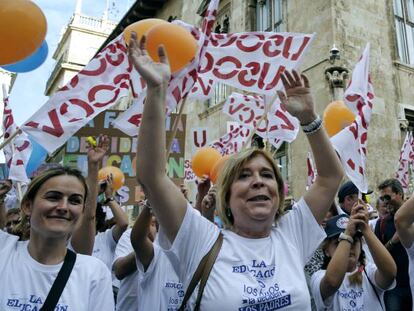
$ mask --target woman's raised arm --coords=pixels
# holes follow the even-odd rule
[[[180,190],[171,180],[166,174],[166,135],[165,130],[166,108],[166,94],[169,80],[171,75],[167,57],[163,47],[159,47],[158,53],[160,61],[159,63],[152,61],[145,48],[145,37],[142,38],[139,47],[136,38],[136,34],[132,33],[129,48],[129,53],[130,59],[134,67],[147,83],[147,97],[145,103],[138,139],[137,152],[137,176],[138,182],[142,185],[147,196],[161,225],[170,241],[174,240],[185,215],[187,202]]]
[[[338,157],[322,125],[322,121],[316,114],[313,100],[308,79],[305,75],[299,75],[294,69],[292,73],[285,71],[282,75],[282,81],[286,91],[286,95],[280,91],[277,91],[282,103],[290,114],[298,118],[303,128],[311,147],[318,175],[314,183],[309,190],[305,193],[304,198],[318,223],[322,222],[333,201],[343,176],[343,171]]]

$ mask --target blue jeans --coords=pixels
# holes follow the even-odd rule
[[[411,291],[409,287],[397,287],[389,291],[386,291],[384,295],[385,310],[388,311],[412,311],[412,300]]]

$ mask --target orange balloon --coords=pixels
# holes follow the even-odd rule
[[[200,177],[201,178],[205,175],[206,175],[210,176],[210,172],[215,163],[221,158],[221,154],[215,149],[210,147],[205,147],[200,149],[195,153],[195,154],[192,159],[192,169],[196,176]]]
[[[47,22],[45,16],[42,11],[34,2],[27,0],[0,0],[0,65],[12,64],[24,59],[37,51],[40,47],[45,39],[47,28]]]
[[[164,24],[168,24],[168,22],[164,20],[160,19],[152,18],[148,18],[150,19],[144,19],[129,25],[124,29],[123,33],[126,44],[129,45],[130,38],[131,36],[131,32],[134,31],[137,35],[137,41],[139,42],[142,36],[143,35],[147,35],[148,31],[153,27],[157,25]]]
[[[122,187],[125,181],[125,177],[122,171],[117,167],[112,166],[108,166],[99,170],[98,175],[98,181],[104,181],[111,173],[113,178],[112,189],[116,191]]]
[[[215,184],[222,170],[224,165],[226,162],[230,157],[230,155],[225,155],[217,161],[212,168],[210,172],[210,180]]]
[[[325,129],[330,137],[334,136],[344,128],[351,124],[355,119],[355,114],[345,105],[343,101],[339,100],[330,103],[325,109],[323,116]]]
[[[148,31],[147,38],[147,50],[152,59],[159,62],[158,51],[158,46],[163,45],[166,51],[172,73],[176,72],[184,67],[195,57],[197,50],[197,43],[193,36],[184,28],[178,25],[168,23],[166,24],[162,24],[155,26]]]

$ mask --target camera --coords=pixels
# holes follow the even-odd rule
[[[98,192],[105,192],[105,191],[107,187],[107,182],[105,181],[103,181],[99,183],[100,188],[99,186],[100,191]]]
[[[330,60],[332,61],[341,59],[340,58],[340,50],[334,45],[336,44],[334,44],[330,51]]]

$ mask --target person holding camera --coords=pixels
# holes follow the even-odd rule
[[[311,287],[317,310],[385,310],[383,300],[384,292],[395,287],[395,279],[397,268],[393,258],[371,230],[368,223],[368,212],[366,206],[360,201],[353,208],[350,216],[342,214],[328,220],[325,229],[327,236],[322,245],[325,258],[322,269],[314,273],[311,278]],[[366,241],[374,262],[366,262],[364,252],[362,248],[362,237]]]

